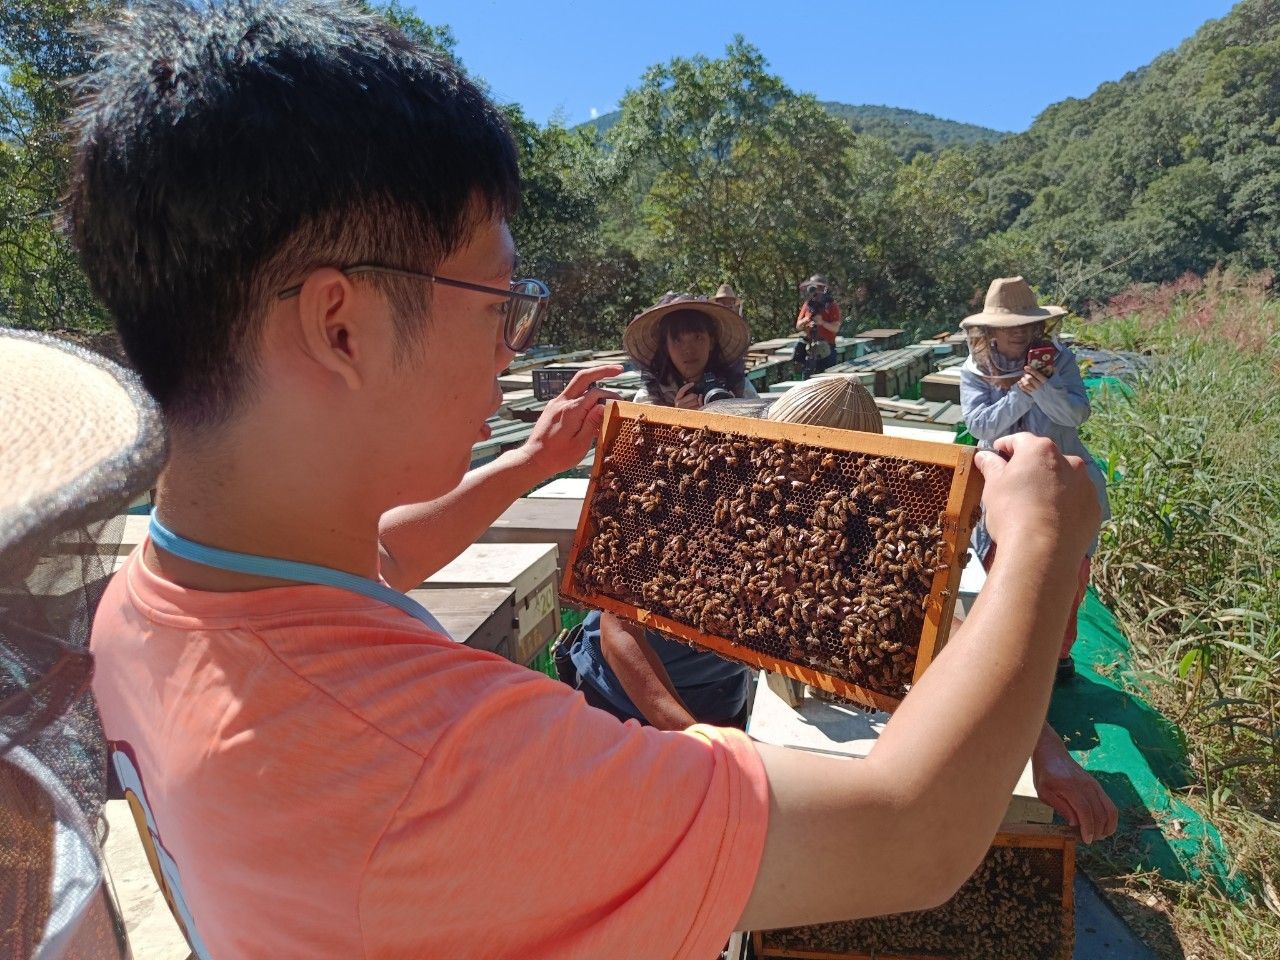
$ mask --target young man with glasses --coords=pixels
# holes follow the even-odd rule
[[[674,733],[621,724],[560,683],[451,641],[404,591],[457,554],[524,490],[581,458],[601,421],[599,369],[582,373],[548,409],[524,448],[468,474],[470,451],[500,399],[496,376],[535,335],[548,292],[534,281],[511,282],[516,257],[507,224],[520,193],[515,148],[502,117],[473,84],[371,15],[324,0],[242,0],[209,6],[157,0],[108,31],[82,97],[68,220],[90,279],[114,316],[129,357],[162,406],[172,441],[149,539],[112,582],[94,623],[95,691],[120,778],[131,785],[171,901],[200,957],[712,958],[734,928],[770,927],[923,908],[945,900],[982,858],[1044,717],[1056,646],[1071,598],[1059,573],[1079,565],[1085,516],[1097,506],[1083,469],[1034,438],[1007,439],[981,462],[1003,545],[983,599],[887,728],[872,758],[856,763],[755,745],[740,732],[702,726]]]

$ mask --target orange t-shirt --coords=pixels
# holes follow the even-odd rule
[[[107,589],[93,628],[94,690],[119,773],[166,877],[167,891],[199,955],[208,958],[609,958],[714,958],[746,904],[759,865],[767,822],[768,785],[758,754],[744,734],[705,726],[674,734],[617,722],[564,684],[446,638],[392,607],[330,587],[298,586],[229,594],[186,590],[155,575],[135,552]]]

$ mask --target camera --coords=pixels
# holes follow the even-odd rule
[[[708,370],[690,391],[703,397],[704,405],[719,400],[734,399],[734,395],[727,387],[723,380]]]
[[[834,300],[828,289],[809,285],[806,289],[806,305],[815,319],[824,312],[827,306]]]

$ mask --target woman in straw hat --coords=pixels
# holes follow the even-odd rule
[[[1092,412],[1074,353],[1051,335],[1067,309],[1060,306],[1039,306],[1028,283],[1021,277],[995,279],[989,287],[983,311],[965,318],[961,325],[969,337],[970,355],[962,369],[961,400],[964,422],[981,447],[988,450],[999,438],[1024,431],[1053,440],[1064,454],[1078,456],[1084,461],[1097,492],[1104,522],[1110,515],[1104,476],[1080,438],[1079,428]],[[1074,674],[1074,663],[1069,654],[1076,637],[1076,614],[1083,599],[1098,538],[1096,531],[1078,572],[1078,590],[1061,649],[1058,676],[1063,680]],[[988,570],[997,548],[986,529],[985,516],[974,531],[974,548]]]
[[[635,316],[624,333],[624,348],[636,363],[641,373],[643,385],[634,401],[698,410],[709,395],[752,398],[759,396],[745,376],[744,363],[750,340],[749,328],[741,316],[721,303],[686,294],[668,293],[656,305]]]

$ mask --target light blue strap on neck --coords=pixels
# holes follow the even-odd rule
[[[153,512],[150,519],[149,536],[156,547],[183,559],[205,566],[243,574],[307,583],[347,590],[390,605],[417,619],[430,629],[447,637],[448,633],[435,617],[422,605],[405,594],[372,579],[323,566],[224,550],[196,543],[170,531]]]

